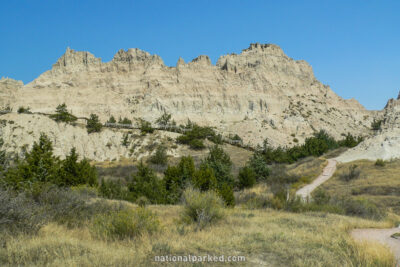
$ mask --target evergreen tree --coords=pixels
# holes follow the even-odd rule
[[[67,122],[67,123],[76,121],[77,119],[77,117],[73,115],[68,112],[67,107],[65,103],[58,105],[56,109],[56,114],[50,115],[50,119],[51,118],[58,122]]]
[[[87,121],[87,126],[86,124],[87,131],[89,134],[95,132],[100,132],[102,128],[102,124],[101,124],[97,115],[95,114],[90,114],[90,118]]]

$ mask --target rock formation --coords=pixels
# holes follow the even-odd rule
[[[18,83],[10,92],[10,87],[1,86],[2,103],[11,105],[15,110],[20,106],[29,106],[32,111],[53,112],[56,106],[64,102],[76,116],[87,116],[91,113],[97,113],[104,122],[110,115],[127,117],[131,119],[142,118],[153,122],[164,112],[169,112],[178,123],[184,123],[189,119],[200,124],[214,126],[223,134],[238,134],[247,142],[255,145],[268,138],[272,145],[290,145],[294,134],[300,141],[320,129],[325,129],[339,139],[341,133],[365,134],[372,120],[373,112],[367,111],[354,99],[344,100],[335,94],[329,87],[319,82],[314,76],[311,66],[304,61],[297,61],[290,58],[276,45],[266,44],[251,44],[249,48],[244,50],[239,54],[231,54],[220,57],[216,65],[212,65],[208,56],[200,56],[188,63],[180,59],[175,67],[165,66],[161,58],[138,49],[120,50],[110,62],[103,62],[88,52],[78,52],[68,48],[63,56],[54,64],[52,69],[44,73],[32,82],[24,86]]]

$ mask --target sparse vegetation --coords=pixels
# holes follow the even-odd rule
[[[20,106],[17,111],[20,115],[22,113],[26,113],[28,114],[33,113],[31,112],[29,107],[26,107],[26,108],[22,106]]]
[[[149,234],[153,234],[159,231],[159,221],[156,215],[148,209],[140,207],[134,210],[123,210],[107,214],[98,214],[91,227],[91,232],[95,237],[106,240],[115,240],[132,239],[140,237],[145,233]]]
[[[150,162],[154,164],[162,165],[166,165],[168,160],[168,157],[166,152],[167,148],[165,146],[161,145],[159,145],[156,150],[155,154],[151,157],[150,158]]]
[[[383,120],[377,120],[375,118],[371,124],[371,126],[372,130],[377,131],[381,130],[381,128]]]
[[[77,119],[77,117],[71,114],[67,109],[67,107],[65,103],[58,105],[56,109],[55,114],[50,115],[49,117],[57,122],[62,122],[71,123],[76,121]]]
[[[170,121],[171,121],[171,117],[172,117],[170,113],[163,112],[165,113],[159,117],[156,121],[157,124],[164,127],[168,125],[169,125]]]
[[[183,202],[184,208],[182,216],[183,221],[189,223],[195,223],[197,229],[202,229],[209,225],[210,225],[223,218],[223,201],[219,197],[214,191],[201,192],[194,189],[189,188],[184,191],[183,196]]]
[[[100,132],[102,128],[102,125],[100,121],[99,120],[98,116],[95,114],[90,114],[90,118],[87,120],[87,124],[86,126],[88,134],[96,132]]]
[[[140,127],[141,133],[142,135],[146,135],[148,133],[152,133],[154,132],[154,128],[152,127],[151,123],[145,120],[141,119],[140,122]]]
[[[381,159],[377,159],[375,163],[375,166],[384,167],[385,165],[385,161]]]

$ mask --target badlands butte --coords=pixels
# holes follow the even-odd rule
[[[45,116],[37,114],[16,114],[19,107],[29,107],[32,112],[53,113],[58,105],[65,103],[71,113],[79,117],[88,117],[92,113],[97,114],[103,124],[111,117],[126,117],[134,122],[143,119],[156,125],[156,119],[165,113],[170,113],[177,124],[184,124],[189,120],[203,126],[210,126],[225,136],[237,134],[242,138],[244,143],[252,146],[261,145],[266,138],[272,146],[293,146],[297,140],[300,144],[316,131],[325,130],[337,139],[342,138],[342,134],[350,133],[355,136],[365,136],[365,141],[355,148],[349,150],[340,157],[343,162],[361,158],[373,159],[378,158],[388,159],[400,156],[399,126],[400,100],[390,100],[383,111],[368,111],[354,99],[346,100],[334,93],[329,86],[323,84],[315,78],[312,68],[306,61],[289,58],[278,45],[257,43],[237,54],[223,55],[214,66],[208,56],[202,55],[187,63],[180,58],[175,67],[166,66],[160,57],[138,49],[119,50],[111,61],[105,62],[88,52],[75,51],[68,48],[52,67],[33,81],[25,85],[21,82],[6,78],[0,79],[0,107],[11,107],[14,112],[1,115],[0,133],[4,141],[4,147],[9,151],[17,151],[32,145],[43,131],[53,140],[55,153],[62,157],[74,146],[81,155],[96,161],[109,160],[132,156],[132,149],[121,145],[124,131],[104,128],[100,133],[88,134],[85,128],[56,122]],[[140,149],[150,138],[136,137],[131,142],[137,146],[136,156],[140,157]],[[382,130],[373,131],[370,124],[375,120],[382,121]],[[155,136],[162,138],[174,137],[178,134],[157,131]],[[171,154],[179,152],[171,150]]]

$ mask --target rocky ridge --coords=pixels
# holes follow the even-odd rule
[[[321,83],[315,78],[311,66],[303,60],[293,60],[284,53],[280,47],[270,44],[252,44],[239,54],[223,55],[214,66],[209,57],[202,55],[187,63],[180,58],[175,67],[166,66],[160,57],[138,49],[119,50],[111,61],[105,62],[88,52],[79,52],[68,48],[51,68],[29,84],[0,80],[1,105],[11,105],[15,112],[20,106],[30,107],[32,111],[52,113],[57,105],[65,102],[72,113],[78,116],[87,116],[91,113],[96,113],[104,123],[112,115],[116,117],[122,116],[134,120],[139,118],[154,122],[164,112],[171,113],[174,120],[183,124],[189,119],[199,124],[213,126],[224,135],[237,134],[243,138],[244,142],[254,145],[261,144],[266,137],[271,145],[294,146],[294,137],[301,142],[315,131],[323,129],[340,139],[342,133],[350,132],[355,135],[364,135],[369,133],[370,124],[377,113],[366,110],[354,99],[344,100],[333,92],[328,86]]]

